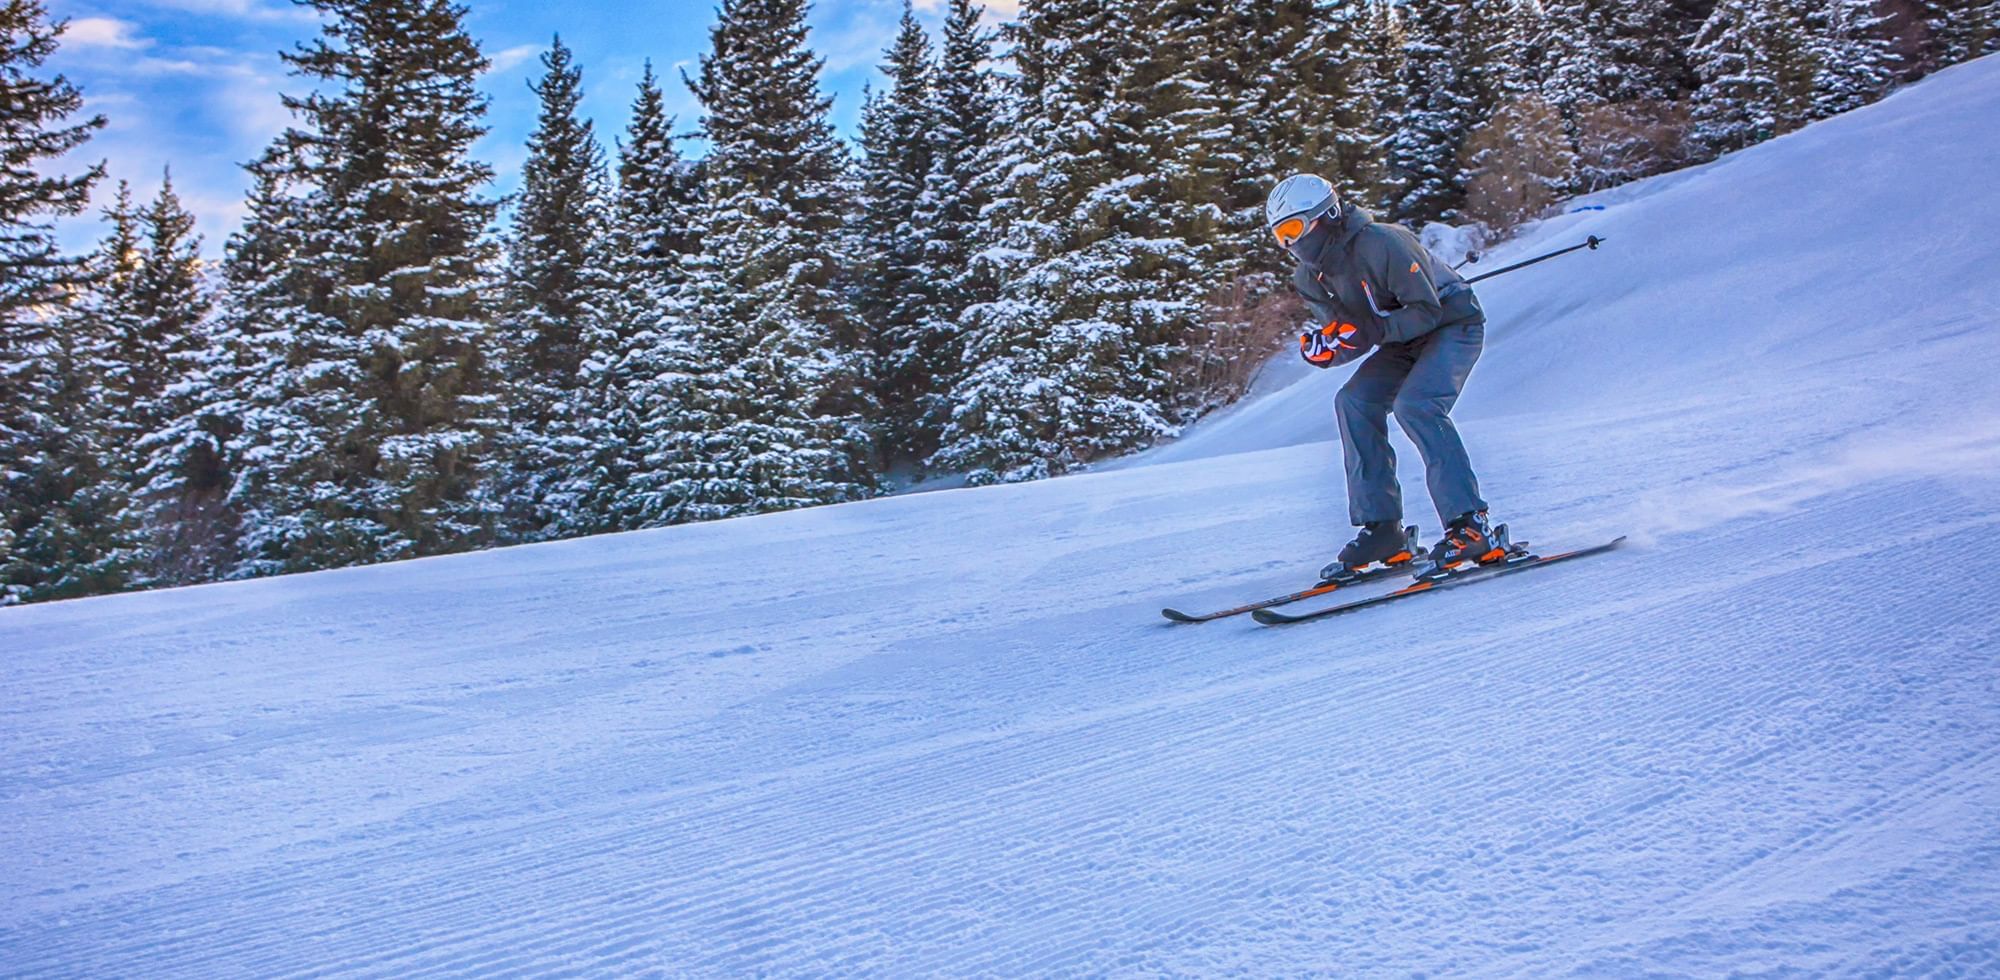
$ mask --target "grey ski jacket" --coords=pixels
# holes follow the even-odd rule
[[[1294,278],[1297,289],[1320,323],[1354,323],[1368,340],[1378,344],[1408,343],[1442,326],[1484,321],[1484,314],[1469,284],[1450,267],[1427,250],[1410,230],[1400,225],[1376,223],[1365,210],[1348,205],[1329,234],[1319,237],[1318,248],[1300,255]]]

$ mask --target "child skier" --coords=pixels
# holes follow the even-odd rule
[[[1344,385],[1334,401],[1344,455],[1350,520],[1361,532],[1321,574],[1327,579],[1377,563],[1411,562],[1413,543],[1406,534],[1394,452],[1388,440],[1387,417],[1392,411],[1424,459],[1429,492],[1446,533],[1428,556],[1437,567],[1500,560],[1506,551],[1495,536],[1466,451],[1449,415],[1483,346],[1484,314],[1470,286],[1401,225],[1376,223],[1364,209],[1340,203],[1331,184],[1316,175],[1302,174],[1285,179],[1270,194],[1265,208],[1268,228],[1297,261],[1293,282],[1320,325],[1300,335],[1301,355],[1320,369],[1347,364],[1378,348]]]

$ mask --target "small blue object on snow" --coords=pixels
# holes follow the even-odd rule
[[[1605,210],[1605,206],[1601,205],[1583,205],[1571,209],[1570,213],[1576,213],[1584,211],[1601,211]]]

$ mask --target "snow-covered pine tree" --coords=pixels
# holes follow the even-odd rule
[[[1408,102],[1400,124],[1389,136],[1387,151],[1394,177],[1403,191],[1392,212],[1395,219],[1414,224],[1454,216],[1463,203],[1465,190],[1460,165],[1461,150],[1468,133],[1478,122],[1478,101],[1471,89],[1467,70],[1470,54],[1460,33],[1465,0],[1408,0],[1401,12],[1406,31],[1400,82]]]
[[[261,563],[245,552],[246,512],[252,512],[258,500],[257,478],[265,461],[321,452],[297,404],[290,401],[297,325],[306,315],[296,296],[305,202],[293,195],[288,177],[297,167],[282,160],[283,144],[276,144],[245,168],[253,180],[243,225],[227,240],[215,313],[204,326],[208,341],[207,353],[183,375],[183,409],[149,453],[153,460],[186,460],[191,473],[212,466],[207,475],[221,486],[219,499],[210,501],[199,493],[207,478],[183,488],[204,525],[184,529],[189,548],[180,576],[187,582],[281,571],[280,563]],[[158,487],[156,501],[172,499],[170,483]],[[164,467],[148,475],[153,481],[173,471]]]
[[[201,239],[195,232],[195,217],[182,203],[168,171],[153,202],[135,216],[142,239],[135,243],[139,253],[129,289],[129,304],[136,317],[136,331],[123,339],[121,358],[129,379],[124,395],[132,402],[128,420],[139,439],[158,431],[172,413],[167,389],[181,378],[180,362],[206,348],[199,326],[209,307],[202,293]]]
[[[1886,27],[1891,19],[1876,13],[1876,0],[1813,0],[1807,16],[1807,49],[1815,71],[1809,115],[1814,119],[1824,118],[1872,103],[1883,96],[1895,80],[1900,60]]]
[[[1563,118],[1572,140],[1576,137],[1576,118],[1584,109],[1610,101],[1611,89],[1602,38],[1606,34],[1603,5],[1594,0],[1546,0],[1541,4],[1545,25],[1545,42],[1540,54],[1542,61],[1541,95]]]
[[[1637,48],[1623,35],[1632,31],[1631,20],[1669,34],[1679,29],[1690,3],[1653,4],[1636,7],[1593,0],[1547,0],[1542,5],[1546,20],[1541,97],[1559,114],[1578,161],[1572,191],[1584,193],[1670,169],[1683,162],[1686,89],[1667,97],[1663,78],[1679,78],[1686,56],[1676,53],[1670,57],[1644,45]],[[1632,58],[1669,58],[1667,65],[1632,65]],[[1634,82],[1641,77],[1656,79],[1651,83]]]
[[[960,327],[968,307],[991,298],[997,285],[990,264],[976,260],[997,237],[986,213],[1001,175],[997,171],[1000,95],[992,70],[993,40],[981,23],[985,8],[971,0],[949,0],[932,91],[929,168],[912,222],[921,232],[920,274],[930,282],[929,305],[918,328],[911,373],[921,372],[927,380],[912,405],[911,423],[893,451],[921,461],[934,453],[950,412],[950,394],[966,372]]]
[[[1408,38],[1401,11],[1392,0],[1361,0],[1366,11],[1357,24],[1360,48],[1367,60],[1368,68],[1363,75],[1367,97],[1374,104],[1373,131],[1380,139],[1373,152],[1380,160],[1380,187],[1373,195],[1357,197],[1381,214],[1388,215],[1409,189],[1408,174],[1396,165],[1395,154],[1388,148],[1389,141],[1400,131],[1410,103],[1406,82],[1404,59]]]
[[[1761,45],[1762,0],[1722,0],[1695,39],[1693,55],[1702,86],[1694,93],[1689,141],[1704,158],[1712,158],[1775,136],[1778,124],[1771,107],[1775,104],[1775,81],[1771,78]]]
[[[1815,68],[1805,44],[1805,16],[1797,0],[1722,0],[1697,36],[1693,54],[1702,85],[1694,94],[1689,139],[1698,154],[1712,158],[1796,129],[1809,119]]]
[[[45,165],[82,146],[106,122],[101,115],[70,121],[82,108],[82,93],[63,76],[38,77],[37,72],[56,48],[67,22],[51,24],[40,0],[9,0],[0,6],[0,158],[6,165],[0,168],[0,360],[0,367],[23,355],[27,346],[45,335],[40,310],[59,305],[81,280],[81,261],[62,254],[52,226],[55,219],[79,214],[88,206],[91,187],[104,175],[101,163],[73,176],[47,174]],[[0,369],[0,384],[14,372]],[[12,397],[0,400],[0,404],[18,404]],[[0,438],[4,438],[4,420],[0,420]]]
[[[1003,160],[1011,179],[997,202],[1008,236],[1002,250],[1011,267],[999,298],[968,310],[967,357],[972,369],[953,392],[953,414],[931,466],[965,472],[974,483],[1042,477],[1171,434],[1187,416],[1181,382],[1202,299],[1193,245],[1173,233],[1174,215],[1157,207],[1165,198],[1156,162],[1143,150],[1157,139],[1140,131],[1158,120],[1149,108],[1158,80],[1175,76],[1174,62],[1148,62],[1145,25],[1160,23],[1159,13],[1140,2],[1087,3],[1082,0],[1037,0],[1022,5],[1020,19],[1010,26],[1021,102],[1010,125]]]
[[[1379,125],[1381,85],[1369,39],[1371,10],[1367,5],[1339,0],[1275,0],[1263,18],[1233,25],[1251,46],[1245,62],[1270,74],[1254,76],[1256,92],[1271,99],[1269,114],[1245,119],[1256,131],[1231,134],[1264,148],[1274,165],[1259,174],[1258,187],[1249,204],[1259,206],[1273,176],[1310,171],[1332,180],[1347,199],[1373,202],[1383,193],[1386,168]]]
[[[1481,122],[1531,92],[1538,90],[1548,71],[1543,55],[1547,45],[1547,22],[1541,7],[1530,0],[1497,0],[1493,2],[1467,4],[1462,10],[1459,28],[1466,59],[1464,73],[1466,91],[1473,101],[1473,115]]]
[[[165,360],[151,348],[133,293],[142,270],[139,218],[129,183],[120,181],[103,216],[109,228],[92,259],[89,291],[70,307],[77,320],[67,328],[90,335],[108,345],[94,377],[103,388],[98,397],[106,413],[107,439],[116,457],[103,461],[107,472],[128,485],[137,464],[129,449],[146,430],[145,420],[138,417],[138,402],[154,394],[163,383]]]
[[[303,570],[463,550],[493,541],[498,509],[488,492],[490,456],[502,413],[486,351],[492,340],[478,288],[494,204],[477,196],[493,172],[468,156],[487,103],[475,85],[487,62],[464,29],[465,8],[447,0],[309,0],[323,19],[321,38],[283,56],[295,70],[320,86],[313,94],[284,100],[302,122],[283,134],[267,165],[282,167],[294,193],[297,241],[282,278],[289,298],[277,314],[290,325],[289,350],[272,376],[258,381],[278,394],[270,408],[247,416],[238,497],[245,503],[245,572]]]
[[[145,238],[128,299],[139,330],[126,360],[132,401],[127,420],[137,458],[129,524],[138,529],[145,553],[145,585],[183,584],[216,578],[224,571],[216,558],[220,539],[231,533],[231,518],[222,511],[229,475],[217,439],[196,425],[217,354],[206,321],[211,306],[204,290],[201,239],[195,232],[195,217],[182,203],[168,173],[154,202],[138,216]]]
[[[1260,185],[1269,185],[1272,175],[1320,167],[1332,156],[1318,145],[1328,138],[1320,127],[1299,126],[1301,91],[1298,62],[1309,60],[1303,49],[1319,23],[1319,0],[1262,0],[1240,5],[1238,15],[1245,23],[1236,29],[1242,34],[1235,57],[1240,58],[1246,101],[1239,111],[1254,136],[1251,147]]]
[[[1913,17],[1920,29],[1914,68],[1918,74],[1925,74],[1967,60],[2000,50],[2000,0],[1910,0]]]
[[[700,353],[692,347],[692,324],[678,303],[690,260],[700,251],[695,219],[700,202],[698,167],[682,158],[675,145],[674,120],[665,114],[664,97],[649,62],[633,105],[632,118],[621,146],[610,236],[610,267],[616,290],[613,309],[588,340],[581,374],[604,430],[594,443],[585,512],[606,515],[613,527],[626,530],[669,522],[676,502],[653,494],[654,466],[676,454],[676,443],[699,426],[689,426],[681,413],[693,411]]]
[[[93,408],[48,402],[53,395],[88,397],[94,393],[75,386],[89,381],[76,367],[89,345],[56,329],[58,313],[88,280],[83,260],[63,254],[52,225],[56,219],[79,214],[88,206],[91,188],[104,175],[101,163],[74,175],[51,174],[49,164],[81,146],[106,123],[102,117],[75,118],[82,107],[82,94],[62,76],[41,77],[38,70],[57,49],[64,23],[50,23],[44,5],[33,0],[9,0],[0,6],[0,161],[0,312],[0,557],[0,605],[43,596],[63,572],[53,566],[65,557],[55,538],[30,529],[47,527],[47,501],[57,498],[66,475],[52,471],[51,447],[63,445],[77,418],[91,419]],[[93,586],[83,584],[72,593],[79,594]]]
[[[689,295],[698,327],[703,379],[698,409],[677,412],[698,434],[698,456],[664,460],[663,496],[683,501],[678,519],[698,519],[856,499],[873,492],[875,473],[865,335],[842,285],[838,247],[848,203],[843,194],[849,162],[828,118],[831,102],[819,92],[820,58],[807,47],[804,0],[724,0],[693,90],[704,106],[703,130],[711,146],[703,174],[702,254],[690,268]]]
[[[1541,57],[1548,48],[1549,25],[1541,8],[1526,0],[1469,7],[1464,33],[1475,57],[1467,71],[1484,117],[1468,136],[1462,158],[1467,194],[1464,215],[1502,232],[1538,215],[1574,185],[1577,160],[1559,114],[1540,96],[1553,66]]]
[[[608,252],[608,172],[590,120],[578,118],[583,73],[558,35],[542,58],[545,73],[531,88],[541,100],[536,128],[530,135],[512,226],[506,240],[499,328],[504,339],[509,424],[505,440],[506,463],[500,481],[509,537],[522,540],[585,534],[614,528],[610,514],[589,513],[599,449],[610,435],[587,396],[582,375],[587,339],[595,336],[615,299]]]
[[[1286,287],[1272,272],[1277,253],[1263,227],[1262,210],[1280,153],[1295,165],[1305,162],[1351,189],[1377,186],[1380,162],[1371,131],[1372,108],[1359,81],[1365,69],[1347,9],[1288,0],[1162,0],[1142,9],[1141,35],[1150,38],[1126,83],[1134,113],[1127,125],[1140,155],[1124,165],[1144,179],[1130,191],[1152,228],[1131,220],[1131,231],[1154,265],[1139,265],[1157,302],[1142,311],[1156,322],[1148,342],[1165,353],[1153,403],[1176,426],[1239,396],[1274,339],[1264,301]]]
[[[929,38],[906,0],[899,29],[880,66],[889,86],[865,101],[860,128],[860,204],[856,306],[876,347],[878,395],[883,412],[882,451],[890,463],[917,458],[927,440],[917,433],[933,395],[940,350],[927,329],[941,273],[928,265],[924,251],[931,230],[918,224],[918,213],[931,169],[937,121],[933,99],[933,57]]]
[[[1602,33],[1599,38],[1612,101],[1661,107],[1684,99],[1701,83],[1690,57],[1690,42],[1717,6],[1716,0],[1600,0],[1591,20]]]
[[[44,339],[33,347],[17,391],[23,401],[12,407],[24,424],[9,448],[7,494],[11,550],[0,558],[0,593],[10,601],[62,599],[123,590],[136,582],[140,557],[133,526],[127,524],[131,455],[124,419],[122,346],[133,327],[129,295],[138,270],[137,223],[128,189],[123,186],[105,214],[111,229],[86,266],[87,287],[56,312]]]

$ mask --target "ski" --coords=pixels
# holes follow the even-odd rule
[[[1286,613],[1264,608],[1253,611],[1253,618],[1260,624],[1277,625],[1315,620],[1387,603],[1416,595],[1497,578],[1520,571],[1610,551],[1627,540],[1621,536],[1611,541],[1597,546],[1545,556],[1524,555],[1493,565],[1475,566],[1459,571],[1451,572],[1440,578],[1419,581],[1393,592],[1297,614]]]
[[[1378,567],[1333,580],[1326,581],[1315,587],[1285,595],[1266,599],[1214,612],[1202,614],[1191,614],[1172,608],[1162,609],[1161,614],[1169,620],[1179,623],[1201,623],[1265,609],[1330,593],[1339,589],[1402,574],[1408,574],[1414,566],[1411,562],[1396,565]]]

